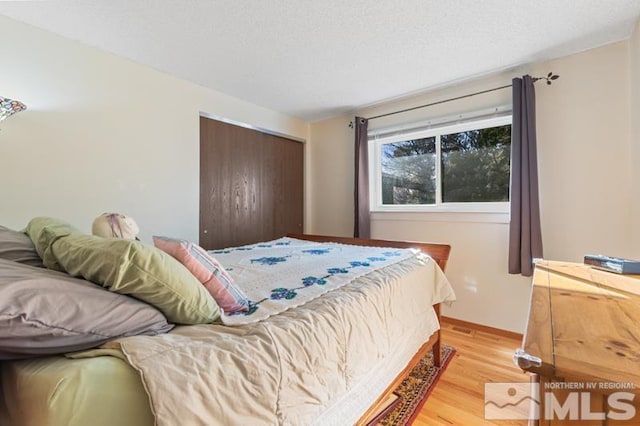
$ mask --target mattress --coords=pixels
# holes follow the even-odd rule
[[[1,424],[33,426],[120,425],[153,425],[166,426],[181,424],[206,425],[338,425],[351,424],[359,418],[439,326],[432,304],[454,300],[453,291],[440,269],[431,260],[411,259],[377,270],[303,305],[256,323],[233,327],[218,325],[182,326],[165,335],[128,337],[105,344],[101,350],[114,356],[95,356],[100,350],[75,355],[88,358],[71,359],[56,357],[2,363],[2,390],[9,420]]]
[[[0,408],[0,425],[21,426],[130,426],[153,425],[153,418],[147,396],[138,373],[123,360],[116,356],[101,356],[79,359],[71,359],[58,356],[0,363],[2,382]],[[118,355],[114,350],[111,355]]]

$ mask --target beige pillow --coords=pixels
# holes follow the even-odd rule
[[[117,213],[104,213],[95,219],[92,225],[92,235],[108,238],[117,238],[133,240],[138,240],[137,236],[140,230],[136,222],[131,217]]]

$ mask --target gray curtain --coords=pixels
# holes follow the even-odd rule
[[[369,187],[368,156],[368,120],[361,117],[355,117],[355,174],[354,197],[354,237],[363,238],[370,238]]]
[[[513,112],[511,166],[510,225],[509,256],[509,273],[531,276],[533,272],[532,260],[543,256],[539,205],[536,139],[535,100],[534,80],[531,76],[527,75],[522,78],[516,78],[512,80],[513,100]]]

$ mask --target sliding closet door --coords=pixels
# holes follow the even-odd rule
[[[263,232],[262,241],[280,237],[290,233],[302,233],[303,207],[303,147],[302,143],[276,136],[264,134],[261,181],[262,187],[262,205],[266,207],[262,211]]]
[[[277,238],[291,232],[302,232],[303,216],[303,143],[222,122],[200,117],[200,245],[207,249],[213,249],[253,243]]]

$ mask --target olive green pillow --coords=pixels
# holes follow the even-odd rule
[[[81,234],[81,232],[69,224],[56,218],[44,217],[35,217],[27,225],[25,231],[35,246],[37,252],[46,267],[53,270],[64,271],[64,268],[59,265],[55,257],[51,251],[53,243],[59,239],[74,233]]]
[[[25,231],[32,241],[46,268],[62,271],[92,281],[114,292],[132,296],[151,304],[164,313],[168,320],[174,323],[187,324],[210,323],[219,318],[219,309],[215,301],[198,280],[182,265],[170,256],[152,246],[136,241],[103,238],[84,234],[69,224],[56,218],[38,217],[30,221]]]
[[[108,238],[72,233],[64,237],[56,239],[50,248],[56,261],[66,272],[74,276],[79,276],[99,284],[115,292],[132,296],[151,304],[164,313],[170,322],[182,324],[192,324],[211,323],[219,317],[219,309],[214,300],[204,287],[186,268],[173,258],[155,247],[136,241]]]

